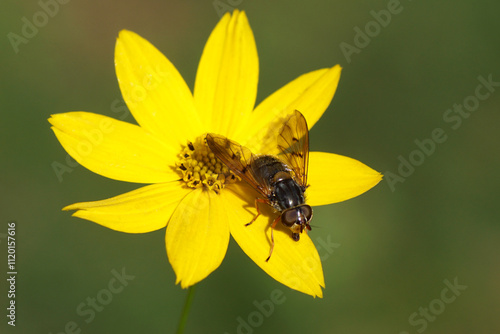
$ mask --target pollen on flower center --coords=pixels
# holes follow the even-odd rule
[[[182,149],[179,155],[180,161],[176,165],[176,169],[182,173],[182,178],[188,187],[195,188],[203,187],[208,190],[212,190],[218,194],[227,184],[236,182],[238,179],[211,151],[206,143],[205,136],[200,136],[193,142],[188,142],[186,146]]]

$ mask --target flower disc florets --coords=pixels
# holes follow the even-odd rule
[[[177,165],[177,170],[182,173],[182,178],[188,187],[195,188],[205,187],[208,190],[212,190],[218,194],[223,187],[227,184],[236,182],[238,178],[213,154],[206,143],[205,136],[201,136],[196,139],[194,143],[189,141],[186,146],[182,149],[179,155],[180,161]]]

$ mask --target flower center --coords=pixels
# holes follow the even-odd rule
[[[195,142],[188,142],[186,146],[182,149],[179,155],[180,161],[176,165],[176,169],[182,173],[182,178],[188,187],[195,188],[205,187],[208,190],[212,190],[218,194],[225,185],[236,182],[239,178],[232,173],[210,150],[203,135],[195,140]]]

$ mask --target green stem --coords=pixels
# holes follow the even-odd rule
[[[184,331],[189,313],[196,288],[196,285],[192,285],[194,286],[189,287],[184,307],[180,318],[178,327],[177,334],[181,334],[185,332]]]

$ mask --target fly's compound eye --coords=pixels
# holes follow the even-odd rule
[[[295,225],[298,225],[303,227],[306,226],[312,217],[312,208],[307,204],[292,208],[287,210],[282,213],[281,219],[284,225],[291,228]]]
[[[309,205],[305,204],[300,207],[302,214],[305,218],[307,220],[303,223],[305,223],[309,222],[312,218],[312,213],[313,215],[312,209]]]
[[[292,227],[295,223],[296,224],[299,218],[299,209],[297,208],[292,208],[294,209],[289,209],[283,212],[281,218],[283,224],[288,227]]]

